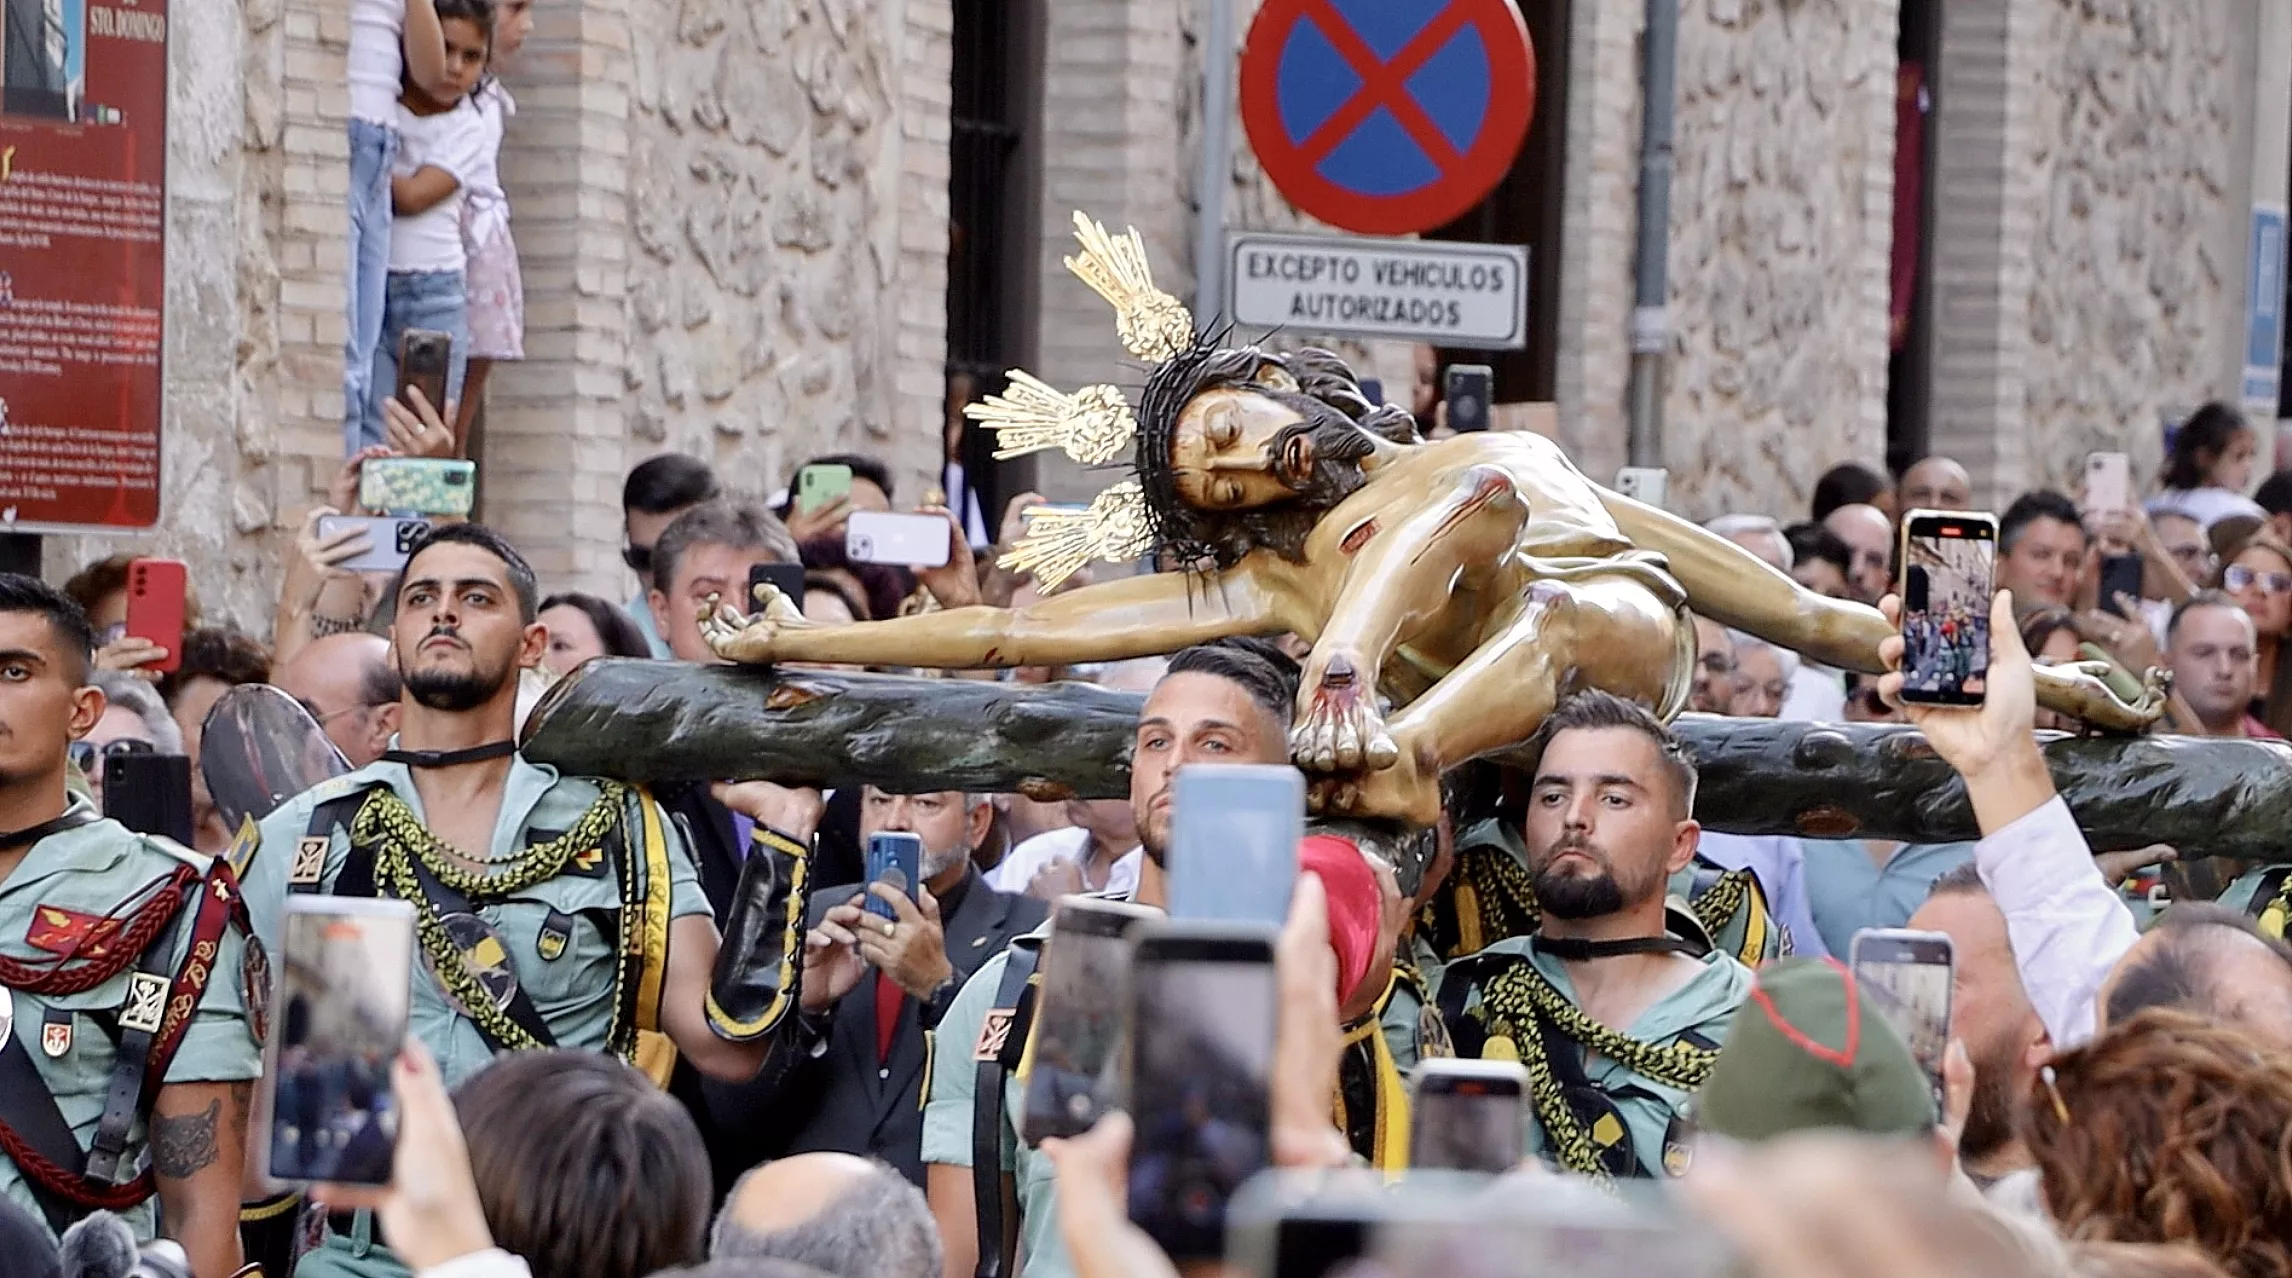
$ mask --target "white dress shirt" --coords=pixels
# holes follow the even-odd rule
[[[2088,1041],[2096,1031],[2098,991],[2108,975],[2139,937],[2135,918],[2095,864],[2091,850],[2064,801],[2059,796],[1977,843],[1976,862],[1981,878],[2006,920],[2011,947],[2031,1004],[2048,1031],[2055,1050],[2066,1050]]]

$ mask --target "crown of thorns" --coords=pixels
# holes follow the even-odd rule
[[[1087,468],[1111,466],[1134,441],[1132,476],[1107,488],[1084,511],[1049,506],[1028,508],[1029,532],[999,562],[1003,567],[1032,574],[1048,590],[1091,560],[1131,561],[1160,547],[1188,563],[1214,552],[1207,530],[1179,494],[1170,453],[1180,415],[1226,334],[1198,331],[1186,306],[1154,285],[1142,241],[1134,228],[1117,237],[1079,211],[1073,219],[1080,252],[1064,259],[1065,266],[1115,308],[1119,337],[1131,355],[1152,365],[1136,411],[1120,387],[1101,383],[1067,395],[1022,370],[1012,370],[1008,389],[965,408],[964,415],[996,432],[998,461],[1056,448]],[[1266,365],[1271,387],[1295,391],[1297,382],[1275,364]]]

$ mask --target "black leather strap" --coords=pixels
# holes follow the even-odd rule
[[[1577,938],[1553,938],[1539,935],[1531,942],[1538,951],[1560,960],[1571,962],[1656,953],[1676,953],[1698,956],[1702,948],[1687,940],[1671,935],[1600,940]]]
[[[161,1027],[172,992],[174,939],[186,916],[196,912],[186,900],[143,954],[129,980],[128,995],[120,1011],[120,1028],[104,1109],[86,1160],[85,1176],[90,1180],[105,1186],[117,1184],[131,1126],[140,1111],[153,1043]],[[184,892],[187,898],[199,891],[196,881]]]
[[[488,761],[508,757],[516,752],[517,747],[514,741],[505,740],[459,750],[425,751],[388,750],[381,757],[382,761],[397,763],[410,768],[437,769]]]
[[[72,1128],[62,1114],[38,1068],[17,1034],[0,1034],[0,1122],[48,1162],[70,1170],[82,1166],[83,1156]],[[59,1234],[80,1214],[67,1202],[41,1185],[38,1180],[26,1174],[22,1179],[31,1190],[51,1228]]]
[[[476,911],[466,895],[437,879],[418,858],[412,858],[413,869],[429,906],[436,917],[459,913],[475,915]],[[522,985],[517,984],[504,1011],[511,1021],[545,1047],[555,1047],[554,1036]],[[490,1050],[497,1055],[510,1051],[509,1045],[496,1038],[482,1021],[465,1017],[485,1040]],[[504,956],[512,966],[514,973],[514,956]]]
[[[92,809],[70,810],[55,818],[21,830],[0,833],[0,853],[33,845],[50,836],[80,827],[101,819]]]
[[[973,1173],[978,1257],[975,1278],[1002,1278],[1015,1272],[1018,1216],[1015,1187],[1003,1172],[1002,1157],[1007,1120],[1004,1082],[1023,1057],[1033,1012],[1032,981],[1042,952],[1039,944],[1011,944],[995,1002],[973,1051],[978,1070],[974,1096]]]

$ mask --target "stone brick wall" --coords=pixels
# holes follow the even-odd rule
[[[2130,451],[2142,478],[2152,478],[2161,452],[2161,417],[2235,391],[2222,355],[2242,343],[2250,180],[2237,137],[2250,126],[2251,86],[2236,70],[2240,38],[2251,22],[2251,0],[2189,0],[2171,5],[2046,0],[2031,7],[2026,37],[2035,78],[2027,137],[2015,167],[2028,178],[2033,201],[2021,418],[2031,439],[2024,482],[2069,487],[2080,480],[2088,451]]]

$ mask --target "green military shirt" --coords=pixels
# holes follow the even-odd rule
[[[1724,1042],[1737,1009],[1750,995],[1754,980],[1751,970],[1723,952],[1712,951],[1698,960],[1703,968],[1682,986],[1644,1011],[1623,1033],[1629,1038],[1658,1048],[1692,1034],[1714,1048]],[[1611,1058],[1589,1053],[1584,1068],[1588,1081],[1614,1103],[1643,1166],[1661,1169],[1666,1135],[1675,1119],[1682,1119],[1691,1093],[1645,1077]],[[1530,962],[1571,1004],[1578,999],[1564,963],[1535,949],[1530,937],[1499,941],[1483,953],[1512,956]],[[1479,1016],[1483,983],[1495,974],[1489,965],[1452,965],[1446,978],[1471,980],[1462,1006],[1466,1018]],[[1531,1103],[1529,1107],[1525,1147],[1531,1154],[1550,1160],[1556,1157]]]
[[[621,893],[616,868],[601,857],[502,900],[477,903],[475,912],[499,933],[515,966],[518,981],[560,1047],[593,1050],[608,1048],[614,1012]],[[406,765],[384,761],[315,787],[284,804],[261,825],[259,847],[245,876],[248,901],[259,935],[276,936],[293,860],[317,805],[372,782],[388,785],[420,819],[421,803]],[[516,758],[512,761],[489,854],[496,856],[572,827],[600,795],[598,784],[588,779],[559,777],[555,770]],[[490,1062],[493,1052],[473,1024],[456,1010],[425,968],[418,949],[412,983],[411,1030],[431,1049],[450,1087]],[[671,870],[672,917],[711,914],[690,855],[672,823],[662,822]],[[318,892],[332,892],[349,853],[348,831],[338,828],[330,841]],[[572,919],[571,932],[554,958],[543,956],[542,934],[553,913]],[[643,833],[631,830],[624,835],[635,845]]]
[[[40,839],[0,884],[0,953],[20,962],[51,963],[129,903],[140,904],[151,886],[187,863],[205,874],[210,859],[167,841],[136,835],[110,819],[103,819]],[[119,1016],[134,969],[132,964],[107,982],[75,995],[40,995],[12,989],[13,1034],[26,1051],[85,1150],[92,1145],[111,1081]],[[226,928],[206,990],[163,1080],[165,1084],[245,1082],[260,1075],[260,1049],[248,1023],[243,994],[244,943],[237,927]],[[38,1202],[12,1162],[0,1155],[0,1192],[40,1219]],[[172,980],[191,943],[195,895],[174,926],[167,976]],[[140,1239],[153,1236],[155,1204],[151,1200],[124,1215]],[[140,1119],[130,1129],[124,1167],[136,1165],[147,1149],[147,1125]],[[93,812],[86,798],[73,797],[69,812]]]

